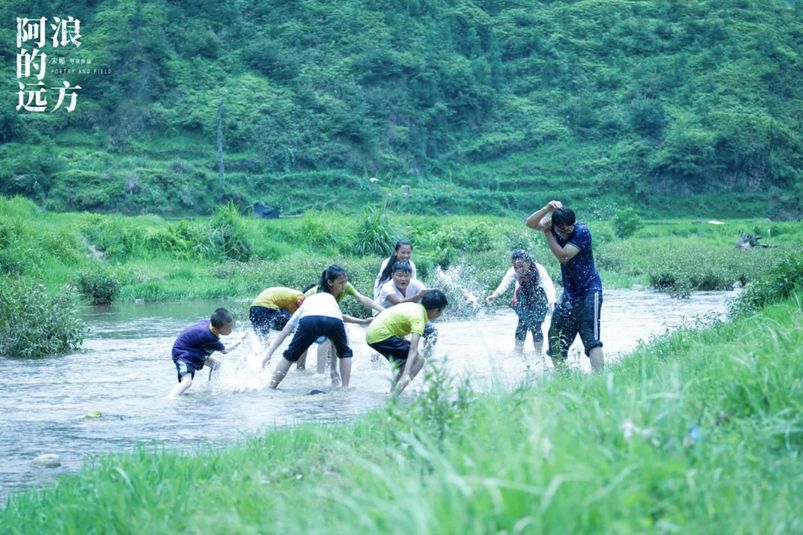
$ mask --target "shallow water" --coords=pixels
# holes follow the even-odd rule
[[[195,301],[178,303],[128,304],[88,309],[84,317],[92,329],[80,352],[58,358],[26,361],[0,357],[0,499],[13,490],[46,484],[61,472],[77,470],[82,462],[98,454],[131,450],[137,443],[162,444],[174,448],[216,447],[271,428],[303,422],[346,420],[382,405],[386,399],[391,373],[384,359],[373,361],[361,326],[348,326],[355,357],[350,390],[330,389],[327,375],[292,369],[277,392],[266,389],[272,368],[257,369],[258,343],[252,335],[237,351],[225,356],[219,378],[210,384],[204,369],[184,397],[177,400],[162,399],[177,381],[169,350],[176,335],[187,325],[203,317],[220,303]],[[533,353],[529,337],[523,357],[512,354],[516,318],[511,310],[503,309],[468,320],[436,322],[440,335],[434,358],[447,358],[447,368],[455,375],[467,375],[478,390],[515,385],[528,368],[537,372],[552,366]],[[633,349],[640,339],[647,339],[699,316],[724,313],[732,292],[701,292],[681,301],[658,293],[628,290],[607,290],[602,310],[602,336],[608,361]],[[58,469],[33,467],[32,460],[45,452],[59,454],[62,464]],[[570,364],[588,370],[588,359],[582,355],[579,338],[570,353]],[[244,325],[224,340],[224,344],[238,340]],[[419,377],[404,395],[413,397],[421,382]],[[306,367],[315,370],[315,356],[311,353]],[[326,394],[307,396],[311,389],[325,390]],[[99,410],[101,417],[87,416]]]

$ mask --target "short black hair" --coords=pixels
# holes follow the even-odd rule
[[[398,261],[393,263],[391,273],[396,273],[394,272],[400,271],[410,273],[412,273],[412,267],[410,263],[406,261]]]
[[[211,316],[210,321],[213,327],[220,328],[228,324],[232,323],[234,319],[231,313],[227,309],[223,308],[217,308]]]
[[[435,309],[444,310],[448,304],[445,294],[440,289],[429,289],[422,299],[421,303],[427,311]]]
[[[558,226],[565,227],[569,226],[574,225],[576,221],[576,217],[574,211],[569,208],[560,208],[553,213],[551,221],[553,226]]]

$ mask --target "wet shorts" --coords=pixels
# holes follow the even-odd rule
[[[565,360],[568,355],[568,351],[578,333],[583,343],[586,355],[594,348],[603,346],[600,337],[600,312],[602,304],[602,291],[596,291],[576,300],[562,302],[555,307],[549,331],[549,353],[551,357]]]
[[[304,352],[321,336],[331,340],[337,353],[338,358],[351,358],[353,354],[349,344],[344,324],[342,319],[325,316],[307,316],[300,319],[294,335],[288,347],[283,354],[284,358],[292,362],[297,361]]]
[[[282,330],[292,315],[287,311],[282,309],[272,309],[260,306],[251,306],[249,310],[249,319],[256,334],[262,337],[267,336],[269,330]]]
[[[401,338],[392,335],[390,338],[377,342],[367,344],[373,349],[384,356],[389,361],[396,366],[400,366],[406,362],[410,348],[410,342]]]
[[[183,376],[187,374],[191,375],[192,379],[194,379],[195,373],[203,367],[197,367],[191,363],[186,362],[182,360],[175,360],[174,363],[176,367],[177,371],[177,376],[178,382],[181,382]]]

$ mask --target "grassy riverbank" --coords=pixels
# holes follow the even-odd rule
[[[104,458],[76,475],[63,476],[53,488],[13,495],[0,515],[0,531],[7,533],[85,532],[90,525],[99,532],[152,533],[182,532],[393,533],[566,533],[601,532],[790,533],[802,530],[800,452],[803,445],[803,322],[800,289],[789,298],[758,313],[702,331],[683,330],[645,346],[597,376],[576,375],[527,380],[520,389],[477,397],[442,374],[429,375],[428,390],[415,400],[405,399],[349,424],[278,430],[219,451],[199,452],[196,457],[169,451],[146,451]]]
[[[546,249],[542,236],[525,228],[521,219],[484,216],[405,216],[368,210],[360,216],[310,212],[298,218],[267,220],[244,217],[227,208],[210,218],[175,220],[152,216],[132,217],[83,213],[48,213],[23,198],[0,198],[0,271],[10,277],[29,277],[43,282],[52,292],[67,282],[83,285],[87,293],[100,292],[111,283],[119,288],[118,300],[169,300],[194,298],[251,297],[268,285],[302,286],[316,280],[321,270],[335,260],[349,267],[352,279],[364,293],[368,293],[386,247],[400,236],[414,240],[414,256],[421,278],[434,285],[436,267],[462,266],[459,284],[482,296],[493,289],[509,265],[509,250],[522,246],[530,248],[558,281],[560,268]],[[579,214],[592,228],[596,258],[606,287],[655,286],[674,291],[728,289],[735,281],[749,282],[803,244],[803,225],[799,222],[776,223],[765,219],[733,220],[715,226],[702,219],[648,221],[633,236],[620,240],[610,219],[590,219]],[[734,246],[742,233],[762,234],[769,249],[739,250]]]

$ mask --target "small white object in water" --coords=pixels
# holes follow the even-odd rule
[[[32,462],[33,465],[42,467],[53,468],[61,466],[61,464],[59,456],[55,454],[44,454],[35,458]]]
[[[710,220],[706,223],[714,225],[721,225],[725,224],[724,222],[716,220]]]
[[[378,182],[378,178],[376,177],[370,177],[369,182],[373,184]]]

